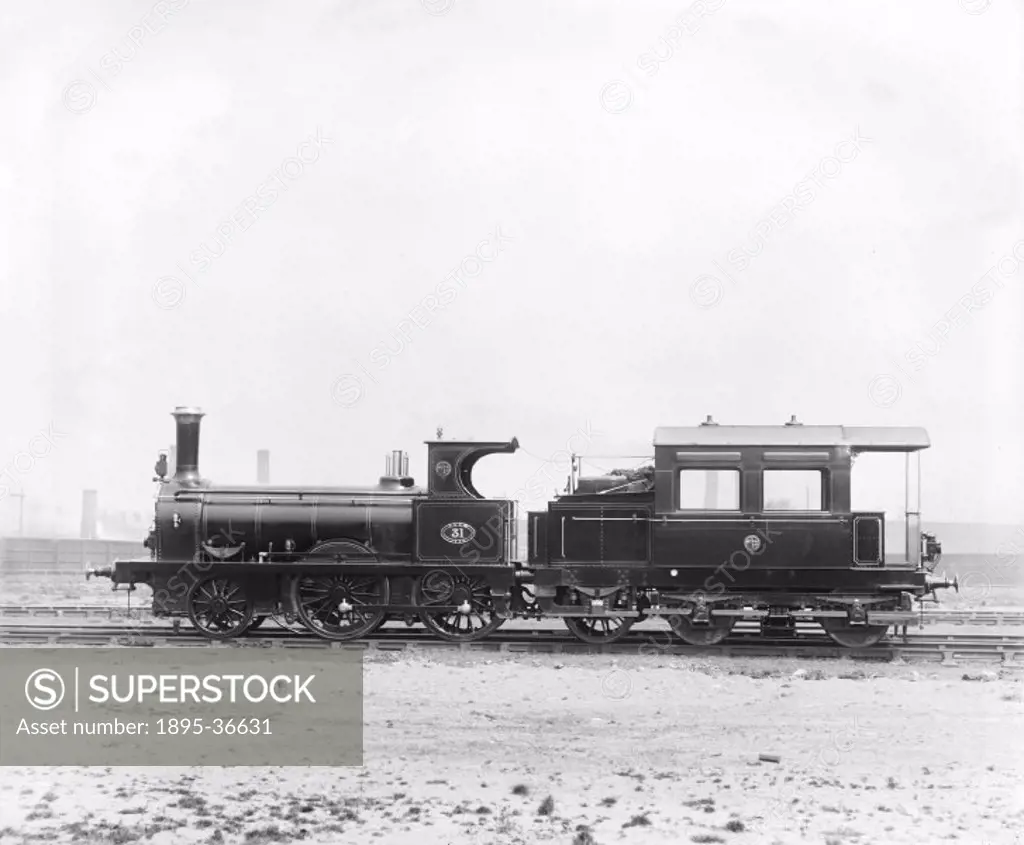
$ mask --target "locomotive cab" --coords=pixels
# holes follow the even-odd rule
[[[738,549],[757,552],[758,568],[823,570],[869,567],[921,570],[923,545],[920,518],[920,452],[931,444],[925,430],[917,428],[855,428],[836,426],[804,426],[793,421],[783,426],[722,426],[707,422],[695,428],[659,428],[655,436],[656,467],[660,483],[655,496],[655,513],[663,517],[655,530],[657,554],[665,563],[710,554],[726,558]],[[884,511],[854,512],[851,501],[853,464],[856,456],[871,453],[895,453],[905,455],[905,532],[902,554],[886,555]],[[748,537],[755,528],[762,532],[761,545]]]
[[[428,498],[414,506],[415,556],[421,561],[496,564],[510,563],[514,558],[516,535],[515,503],[509,500],[485,499],[473,484],[472,472],[479,460],[492,454],[513,454],[519,447],[518,441],[514,438],[510,441],[428,441]]]

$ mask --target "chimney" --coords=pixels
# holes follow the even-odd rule
[[[175,417],[177,430],[176,461],[174,479],[179,485],[187,487],[201,486],[202,479],[199,473],[198,461],[200,422],[204,414],[202,409],[178,406],[171,414]]]
[[[97,538],[98,500],[98,492],[95,490],[83,490],[81,530],[80,534],[82,539],[92,540]]]
[[[257,452],[257,483],[262,484],[269,484],[270,480],[270,454],[269,450],[264,449]]]

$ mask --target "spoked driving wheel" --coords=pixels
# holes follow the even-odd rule
[[[627,635],[637,620],[636,617],[609,616],[579,617],[563,617],[566,627],[576,638],[585,643],[592,644],[607,644],[616,642]],[[606,598],[609,614],[613,614],[616,603],[625,601],[626,596],[621,590]]]
[[[292,584],[292,598],[302,624],[316,635],[328,640],[341,641],[355,639],[371,633],[386,616],[390,595],[390,584],[385,576],[343,574],[304,574],[297,577]]]
[[[679,615],[673,615],[668,617],[669,624],[673,632],[684,642],[690,645],[701,646],[708,646],[718,644],[727,638],[735,623],[735,617],[727,616],[712,616],[707,624],[695,623],[687,616]]]
[[[565,625],[575,637],[585,643],[592,644],[602,644],[613,643],[623,638],[631,629],[635,620],[631,618],[617,617],[564,617]]]
[[[253,617],[253,605],[240,584],[228,578],[220,577],[212,577],[196,583],[188,593],[188,615],[193,626],[204,636],[211,639],[222,640],[236,637],[248,630],[251,625]]]
[[[455,575],[443,570],[436,570],[425,575],[418,584],[418,603],[425,608],[420,613],[420,617],[426,627],[440,638],[451,641],[466,642],[482,639],[497,630],[505,620],[496,615],[490,589],[486,582],[481,579],[462,575]],[[454,605],[456,609],[437,612],[430,611],[430,605]]]
[[[886,634],[889,626],[851,625],[847,619],[842,617],[827,617],[820,620],[821,626],[832,640],[838,644],[850,648],[865,648],[877,644]]]

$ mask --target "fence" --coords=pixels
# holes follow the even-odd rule
[[[30,576],[57,576],[66,575],[81,576],[85,569],[92,566],[109,566],[115,559],[148,558],[150,553],[140,542],[74,539],[34,538],[15,537],[0,539],[0,576],[7,577]]]

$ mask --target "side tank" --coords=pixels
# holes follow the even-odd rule
[[[408,477],[408,457],[398,451],[389,457],[386,475],[374,487],[314,488],[214,486],[200,475],[198,465],[200,422],[203,414],[199,409],[178,407],[173,413],[177,429],[177,465],[174,477],[162,482],[158,493],[154,529],[148,543],[158,560],[255,562],[296,560],[312,555],[369,555],[380,559],[409,560],[413,550],[413,502],[428,495]]]

